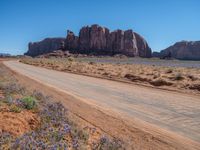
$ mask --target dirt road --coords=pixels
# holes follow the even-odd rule
[[[170,132],[187,138],[200,144],[200,97],[196,96],[156,89],[133,85],[112,81],[84,76],[67,73],[60,72],[32,66],[23,64],[15,61],[8,61],[3,63],[13,70],[17,72],[42,83],[56,88],[62,91],[81,99],[85,102],[94,105],[99,108],[132,120],[136,119],[136,118],[144,121]]]

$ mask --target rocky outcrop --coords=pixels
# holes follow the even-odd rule
[[[158,56],[161,58],[169,57],[169,56],[173,58],[187,60],[200,60],[200,41],[180,41],[182,42],[178,42],[171,46],[161,51]]]
[[[105,50],[107,47],[107,39],[108,41],[109,30],[107,28],[101,27],[97,25],[92,25],[90,29],[90,40],[89,49],[94,50]]]
[[[98,25],[93,25],[90,27],[88,26],[84,27],[80,30],[79,37],[79,47],[76,48],[80,50],[79,52],[84,53],[90,53],[109,54],[113,55],[116,54],[123,54],[129,56],[151,57],[151,50],[148,45],[146,41],[140,35],[136,33],[131,30],[124,31],[120,30],[116,30],[112,32],[110,32],[108,28],[102,27]]]
[[[109,34],[108,43],[108,49],[110,49],[112,50],[112,54],[119,54],[117,53],[123,54],[129,56],[139,56],[138,51],[138,49],[136,43],[137,43],[134,32],[131,30],[124,31],[120,30],[115,30],[117,31],[114,31]]]
[[[86,27],[84,27],[80,30],[79,35],[79,47],[77,48],[81,51],[80,52],[86,51],[85,52],[89,50],[90,36],[90,29],[87,25]]]
[[[123,53],[122,51],[124,50],[124,31],[120,30],[116,30],[116,31],[111,32],[109,36],[108,42],[108,46],[110,50],[111,49],[112,50],[112,54]],[[124,53],[125,55],[125,50]]]
[[[109,34],[109,30],[106,28],[96,25],[92,25],[91,27],[87,26],[82,28],[79,33],[79,49],[81,53],[99,53],[104,52],[107,48],[107,42]]]
[[[62,46],[63,42],[64,44],[65,38],[47,38],[39,42],[33,42],[35,43],[30,42],[28,45],[28,49],[27,53],[24,54],[26,55],[35,57],[33,56],[36,56],[47,53],[53,52],[53,51],[58,49],[62,49],[63,45]]]
[[[137,33],[134,32],[136,39],[138,51],[138,55],[141,57],[151,57],[151,51],[150,47],[149,47],[147,42],[146,41],[142,36]]]
[[[131,30],[124,31],[122,30],[116,30],[112,32],[109,31],[109,29],[100,26],[96,24],[95,24],[91,26],[86,26],[80,29],[79,36],[76,36],[73,32],[68,30],[66,39],[65,40],[65,50],[67,50],[73,53],[74,52],[84,54],[88,54],[92,53],[98,55],[98,54],[103,55],[109,55],[122,54],[124,55],[133,57],[134,56],[147,57],[151,57],[151,50],[144,38],[139,35]],[[48,52],[52,52],[53,50],[57,50],[58,46],[53,48],[52,50],[53,46],[48,48],[46,40],[43,41],[38,43],[33,43],[29,44],[29,49],[27,53],[26,54],[33,56],[44,53]],[[56,43],[56,45],[61,45],[57,43]]]
[[[78,44],[79,40],[79,38],[80,37],[76,36],[75,35],[72,31],[68,30],[67,32],[67,36],[65,42],[65,48],[67,49],[74,50],[78,49],[78,46],[79,42]]]
[[[137,42],[138,42],[136,38],[135,34],[132,30],[128,30],[124,32],[124,49],[126,52],[128,54],[132,56],[139,56],[139,48],[137,46]],[[147,56],[144,57],[151,57],[151,54]],[[150,54],[151,52],[151,50],[149,47]]]

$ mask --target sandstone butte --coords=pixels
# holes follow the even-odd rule
[[[76,36],[72,31],[68,30],[66,38],[47,38],[41,41],[37,42],[30,42],[28,45],[28,51],[24,54],[32,57],[52,52],[53,51],[61,49],[64,51],[68,51],[72,53],[86,54],[103,55],[109,55],[122,54],[131,57],[137,56],[142,57],[148,58],[151,57],[151,49],[145,39],[140,35],[132,30],[128,30],[124,31],[119,29],[111,32],[108,28],[99,26],[100,25],[94,24],[94,25],[82,27],[79,33],[79,36]]]

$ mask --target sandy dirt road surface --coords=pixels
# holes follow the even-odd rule
[[[68,106],[82,108],[82,103],[90,105],[94,109],[100,110],[97,112],[103,112],[104,116],[98,116],[94,110],[92,116],[88,110],[87,114],[81,113],[79,109],[73,111],[79,111],[79,116],[95,125],[113,136],[123,137],[129,145],[128,149],[132,149],[131,144],[132,142],[135,149],[200,149],[200,97],[198,96],[156,89],[140,86],[107,80],[61,72],[38,67],[28,65],[15,61],[5,61],[4,64],[12,70],[41,84],[61,92],[60,95],[64,96],[64,94],[72,96],[75,99],[79,99],[80,103],[76,104],[76,100],[74,103],[75,106],[69,104]],[[73,103],[68,101],[63,100],[62,103]],[[97,116],[92,120],[88,120],[95,116]]]

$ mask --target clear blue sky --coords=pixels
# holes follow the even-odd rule
[[[120,28],[125,30],[130,28],[144,36],[153,50],[158,51],[167,47],[177,41],[184,40],[200,40],[200,0],[125,0],[0,0],[0,52],[6,52],[14,54],[23,54],[27,49],[28,42],[41,40],[47,37],[66,37],[66,30],[69,29],[73,31],[77,34],[80,28],[85,25],[97,24],[108,27],[112,30]]]

